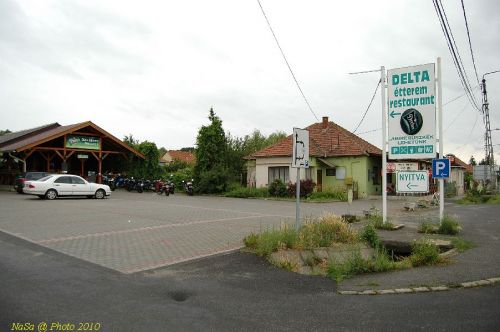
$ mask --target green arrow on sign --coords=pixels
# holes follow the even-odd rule
[[[393,118],[398,115],[401,115],[401,113],[398,113],[394,111],[391,111],[390,116]]]
[[[407,187],[410,191],[412,188],[413,187],[417,187],[419,186],[415,184],[411,184],[409,183],[408,182]]]

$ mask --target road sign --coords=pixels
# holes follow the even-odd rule
[[[294,128],[292,137],[293,143],[292,168],[309,168],[309,131],[297,128]]]
[[[401,171],[396,173],[396,189],[397,193],[427,193],[429,186],[429,176],[426,170],[421,171]]]
[[[433,178],[443,179],[448,178],[450,177],[450,173],[451,169],[450,161],[447,157],[443,159],[433,159],[432,162],[432,174]]]
[[[397,163],[393,162],[388,162],[387,165],[387,172],[390,173],[394,173],[400,171],[414,171],[418,170],[418,163],[408,162]]]
[[[435,156],[436,116],[435,69],[434,63],[394,69],[388,71],[388,125],[389,159],[429,159]]]

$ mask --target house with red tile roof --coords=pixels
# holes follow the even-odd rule
[[[301,169],[300,179],[310,179],[317,184],[316,190],[320,191],[338,189],[344,189],[349,185],[353,186],[355,197],[363,197],[381,194],[381,159],[382,151],[378,148],[333,122],[329,121],[328,117],[323,117],[322,122],[313,124],[304,129],[309,130],[309,169]],[[247,157],[248,172],[247,181],[249,186],[264,187],[276,179],[280,179],[284,182],[295,182],[296,176],[296,168],[291,168],[292,148],[292,137],[291,135],[281,141]]]
[[[468,172],[473,173],[469,171],[472,167],[461,160],[453,154],[446,154],[446,158],[450,159],[451,172],[450,177],[445,181],[449,183],[454,183],[455,189],[455,195],[464,195],[466,187],[465,184],[465,173]]]
[[[162,163],[166,165],[170,164],[171,162],[175,160],[184,162],[190,164],[195,164],[195,157],[193,153],[186,151],[169,150],[160,159],[160,163]]]

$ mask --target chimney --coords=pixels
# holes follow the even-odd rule
[[[325,130],[328,126],[328,122],[329,122],[328,116],[323,116],[322,119],[322,126]]]

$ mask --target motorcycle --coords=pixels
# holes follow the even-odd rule
[[[171,190],[170,185],[167,180],[166,182],[158,181],[158,185],[159,189],[157,192],[158,196],[159,195],[165,194],[167,196],[169,196]]]
[[[104,175],[102,176],[102,180],[103,184],[107,185],[110,187],[111,191],[114,191],[116,188],[115,179],[112,175],[108,174],[109,175]]]
[[[193,183],[193,179],[190,180],[192,181],[182,181],[183,186],[185,191],[189,196],[193,196],[194,190]]]

